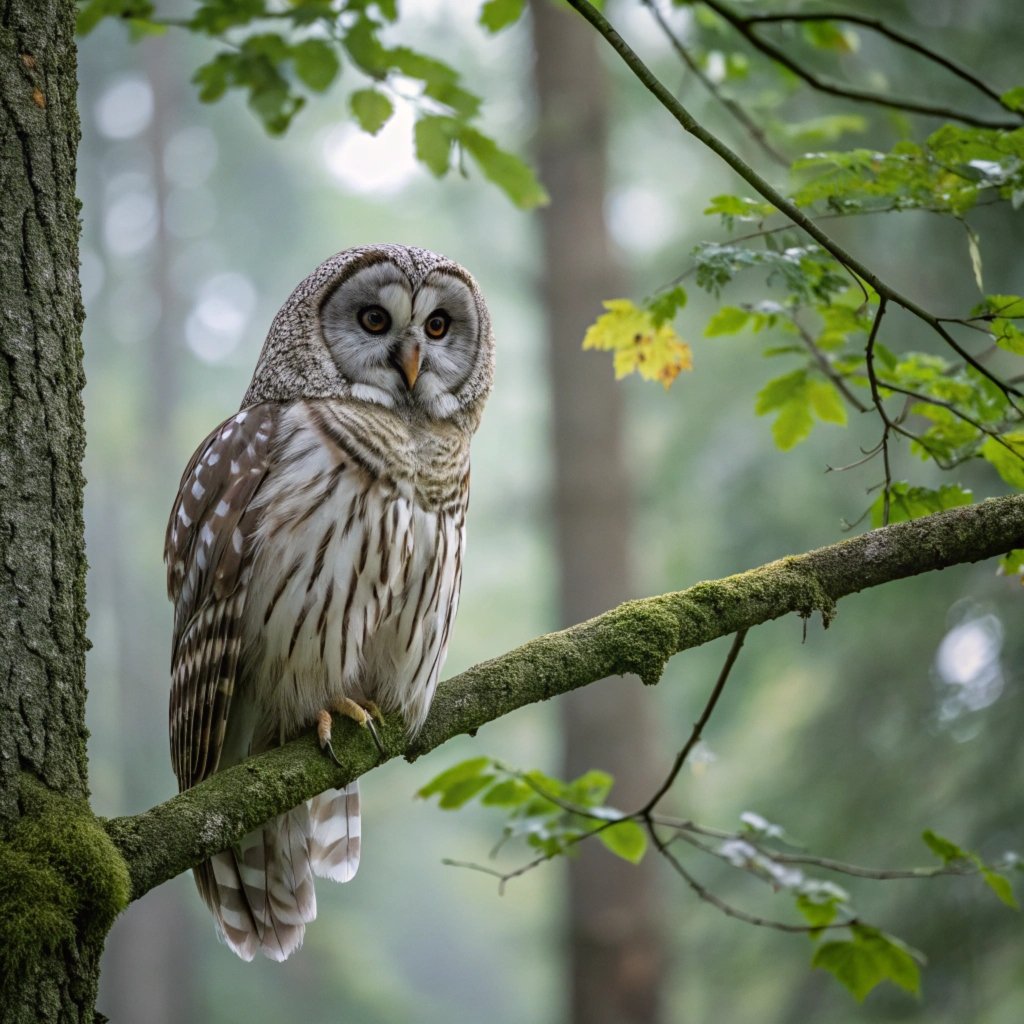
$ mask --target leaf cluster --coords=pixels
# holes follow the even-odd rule
[[[536,770],[517,772],[490,758],[482,756],[460,762],[439,775],[418,791],[417,795],[423,799],[438,796],[441,809],[456,810],[477,798],[482,806],[502,809],[506,816],[501,839],[492,853],[493,857],[509,840],[522,840],[543,859],[571,853],[581,840],[594,836],[613,854],[632,863],[639,863],[647,848],[647,834],[636,821],[605,803],[615,780],[605,771],[592,770],[569,782],[564,782]]]
[[[218,52],[198,68],[192,77],[202,102],[216,102],[233,89],[244,93],[250,108],[270,135],[284,134],[311,94],[323,93],[334,84],[346,65],[368,81],[349,94],[349,111],[362,130],[375,135],[389,122],[398,102],[410,103],[416,111],[414,142],[417,158],[439,178],[468,158],[519,207],[526,209],[545,203],[548,197],[529,166],[480,129],[481,98],[463,86],[459,73],[447,62],[405,45],[389,45],[383,36],[398,18],[397,0],[289,0],[284,6],[269,0],[201,0],[188,19],[161,17],[153,0],[82,0],[78,22],[79,33],[87,34],[106,18],[123,20],[135,37],[180,28],[218,43]],[[524,4],[493,0],[484,6],[480,23],[491,32],[504,28],[518,18]]]

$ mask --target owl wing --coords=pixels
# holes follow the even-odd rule
[[[172,763],[182,791],[217,770],[236,678],[241,642],[241,619],[245,603],[256,518],[250,510],[253,498],[267,475],[278,406],[269,403],[246,408],[217,427],[198,447],[183,474],[167,527],[164,556],[168,575],[168,593],[174,605],[171,675],[170,734]]]

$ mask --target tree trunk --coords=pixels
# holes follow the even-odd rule
[[[604,217],[608,123],[606,73],[596,51],[596,36],[580,19],[546,0],[532,5],[539,109],[539,170],[553,201],[541,217],[544,252],[542,284],[548,316],[549,358],[553,391],[554,501],[560,573],[560,614],[564,624],[579,622],[631,595],[629,545],[631,502],[622,442],[622,392],[610,373],[608,361],[580,351],[583,334],[600,309],[600,299],[618,296],[624,289],[613,260]],[[589,843],[570,868],[567,940],[571,975],[571,1020],[580,1024],[649,1024],[659,1019],[664,968],[663,944],[656,908],[652,860],[635,868]],[[571,695],[560,703],[563,724],[565,773],[571,778],[597,766],[615,776],[614,802],[621,807],[638,806],[656,787],[647,705],[640,693],[617,684]]]
[[[76,99],[75,3],[71,0],[6,0],[0,7],[0,432],[0,602],[3,620],[0,642],[0,900],[5,905],[0,927],[0,1021],[92,1021],[100,951],[107,926],[127,897],[126,869],[88,808],[85,708],[85,562],[82,513],[83,387],[75,164],[79,130]]]

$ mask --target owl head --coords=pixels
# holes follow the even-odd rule
[[[477,418],[493,381],[494,346],[488,310],[474,279],[461,266],[434,252],[400,245],[386,244],[342,251],[324,262],[295,289],[274,319],[242,407],[265,401],[293,401],[304,398],[352,398],[435,419]]]

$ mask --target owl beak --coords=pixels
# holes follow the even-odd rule
[[[403,351],[401,358],[401,371],[404,378],[410,391],[412,390],[419,375],[420,363],[420,347],[418,343],[415,343]]]

